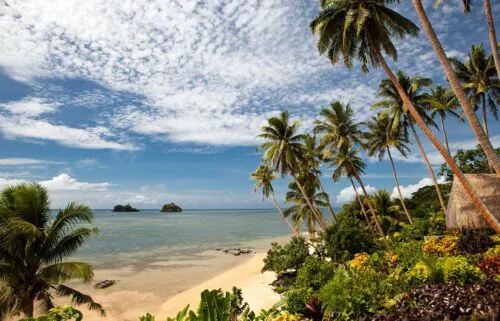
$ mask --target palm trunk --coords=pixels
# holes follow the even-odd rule
[[[455,73],[437,36],[433,29],[420,0],[412,0],[418,17],[422,26],[429,38],[431,44],[443,68],[453,90],[458,99],[469,122],[488,160],[489,165],[498,173],[500,173],[500,162],[489,139],[485,134],[481,126],[474,109],[469,100],[466,96]]]
[[[485,94],[482,94],[482,110],[483,126],[485,133],[489,138],[488,124],[487,121],[486,99]]]
[[[440,116],[441,124],[442,134],[443,132],[443,137],[448,153],[450,153],[450,150],[447,137],[446,131],[445,129],[444,118],[441,114]]]
[[[490,43],[494,60],[495,65],[498,77],[500,78],[500,57],[498,51],[496,36],[493,17],[492,12],[491,5],[489,0],[484,0],[485,13],[488,26]]]
[[[388,147],[386,147],[390,161],[396,186],[400,199],[402,205],[406,216],[410,224],[413,224],[412,220],[408,211],[406,207],[404,199],[401,192],[397,175],[391,153],[390,152],[390,148]]]
[[[306,193],[302,185],[299,181],[297,175],[294,173],[292,174],[298,187],[305,199],[311,211],[316,217],[316,219],[322,228],[324,230],[326,227],[326,225],[322,219],[321,220],[322,215],[318,214],[315,207],[314,207]]]
[[[409,116],[409,123],[416,142],[419,149],[421,153],[428,170],[436,190],[440,204],[444,212],[446,212],[446,206],[438,183],[429,161],[426,155],[425,151],[422,146],[419,138],[413,124],[413,120]]]
[[[332,215],[335,222],[337,221],[335,213],[331,205],[330,201],[329,196],[325,191],[321,182],[320,178],[318,176],[318,180],[320,188],[322,192],[323,193],[327,195],[327,205],[331,214]]]
[[[369,208],[374,220],[380,235],[383,239],[386,246],[389,247],[389,245],[384,232],[382,228],[371,203],[371,201],[362,181],[358,174],[354,174],[366,198]]]
[[[368,227],[376,239],[375,235],[375,232],[369,219],[365,209],[361,198],[356,188],[353,179],[352,181],[352,177],[349,177],[349,179],[355,192],[359,205],[360,203],[361,210],[365,218]]]
[[[433,133],[429,129],[405,93],[399,82],[388,66],[384,58],[379,52],[375,52],[384,70],[395,86],[400,96],[414,118],[418,125],[441,154],[457,178],[461,183],[473,203],[490,226],[498,233],[500,233],[500,224],[478,196],[451,156]],[[413,0],[414,2],[419,0]]]
[[[34,301],[32,300],[28,301],[30,302],[25,303],[25,305],[22,309],[23,313],[25,317],[33,317],[34,309]]]
[[[297,235],[297,231],[296,230],[285,216],[283,212],[276,199],[274,192],[271,192],[271,195],[274,205],[281,215],[283,219],[287,224],[290,228],[292,232],[292,235]]]

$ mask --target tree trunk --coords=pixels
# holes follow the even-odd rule
[[[292,235],[296,236],[297,235],[297,231],[296,230],[285,216],[276,199],[275,195],[273,191],[271,191],[271,195],[274,205],[281,215],[283,219],[287,224],[290,228],[292,232]]]
[[[491,5],[489,0],[484,0],[485,13],[488,26],[490,43],[494,60],[495,65],[498,77],[500,78],[500,57],[498,51],[496,36],[493,17],[492,12]]]
[[[487,120],[486,100],[486,95],[484,94],[483,93],[481,97],[482,99],[482,110],[483,126],[485,134],[489,137],[488,125]]]
[[[400,96],[421,129],[441,154],[457,178],[461,183],[474,204],[478,209],[481,214],[491,227],[498,233],[500,233],[500,224],[496,218],[492,214],[475,192],[469,182],[460,170],[449,153],[446,150],[436,137],[429,129],[409,99],[395,76],[387,65],[384,58],[379,52],[375,52],[384,70],[395,86]]]
[[[329,210],[332,215],[335,222],[337,221],[335,213],[331,205],[330,201],[329,196],[325,191],[321,182],[320,178],[318,176],[318,180],[320,188],[322,192],[323,193],[327,195],[327,203]]]
[[[361,210],[364,216],[367,223],[368,227],[376,239],[375,232],[373,229],[373,227],[369,219],[365,209],[361,198],[358,192],[352,179],[352,177],[349,177],[349,179],[351,183],[357,198],[359,205],[360,203]]]
[[[408,211],[405,204],[404,198],[401,192],[394,163],[390,152],[390,148],[388,147],[386,147],[390,161],[396,186],[400,199],[402,205],[406,216],[410,224],[413,224],[412,220]]]
[[[474,109],[469,100],[466,96],[456,75],[436,34],[434,31],[422,5],[421,0],[412,0],[418,17],[421,24],[428,36],[431,44],[443,68],[453,90],[458,99],[469,122],[481,146],[487,157],[490,167],[493,167],[496,172],[500,174],[500,162],[491,143],[485,134],[481,126]]]
[[[409,119],[410,127],[414,136],[416,142],[419,149],[421,153],[428,170],[431,178],[435,187],[441,206],[444,212],[446,212],[446,206],[444,202],[440,188],[433,171],[429,161],[426,155],[425,151],[422,146],[419,138],[413,124],[413,121],[410,115]]]
[[[294,173],[292,174],[298,187],[305,199],[311,211],[316,217],[316,219],[322,228],[324,230],[326,227],[326,225],[322,219],[322,214],[318,214],[318,213],[305,192],[305,191],[302,185],[299,181],[297,175]]]
[[[25,317],[33,317],[34,309],[34,302],[33,300],[29,300],[29,301],[25,303],[24,307],[22,309],[23,313]]]
[[[362,181],[358,174],[356,174],[356,178],[366,198],[369,208],[374,220],[380,235],[383,239],[386,246],[389,247],[389,245],[384,232],[382,228],[371,203],[371,201]]]
[[[444,118],[440,113],[441,127],[443,134],[443,136],[447,151],[450,153],[450,150],[447,137],[446,131],[445,129]]]

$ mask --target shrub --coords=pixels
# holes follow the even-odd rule
[[[413,240],[423,240],[425,236],[432,235],[442,235],[446,228],[445,214],[442,210],[431,213],[428,217],[420,218],[414,218],[412,225],[404,223],[399,223],[402,225],[402,229],[398,233],[397,241],[401,241],[406,242]]]
[[[457,246],[458,252],[465,254],[472,254],[483,253],[496,244],[491,236],[492,231],[488,230],[480,230],[470,229],[468,230],[461,230],[459,240]]]
[[[500,278],[500,256],[486,256],[480,260],[478,264],[479,269],[487,276],[491,278]]]
[[[310,256],[307,241],[302,237],[293,237],[289,243],[283,246],[282,246],[277,243],[271,243],[271,249],[268,250],[266,258],[264,258],[264,266],[262,271],[272,271],[278,273],[284,272],[290,270],[294,270],[296,271],[305,263],[306,259]]]
[[[366,226],[358,219],[353,216],[344,214],[337,216],[337,223],[331,225],[323,232],[322,237],[325,243],[325,249],[331,259],[336,262],[344,262],[351,259],[354,254],[362,252],[371,253],[375,248],[374,240],[372,235]]]
[[[335,272],[335,269],[332,263],[325,260],[312,257],[309,257],[306,261],[304,265],[300,268],[297,275],[297,279],[296,283],[298,288],[310,288],[314,290],[314,291],[318,291],[328,280],[332,278]]]
[[[20,321],[65,321],[70,320],[81,321],[83,318],[83,314],[79,311],[70,306],[59,306],[53,308],[49,310],[47,314],[37,317],[26,317],[19,320]]]
[[[465,257],[445,257],[439,259],[439,264],[442,269],[444,277],[444,281],[447,282],[454,283],[462,285],[469,284],[476,282],[483,278],[484,276],[479,268],[469,263]]]
[[[312,290],[307,288],[300,288],[294,289],[283,293],[285,304],[285,310],[291,313],[295,313],[304,314],[306,311],[306,304],[310,301],[313,294]]]
[[[392,249],[393,255],[398,255],[398,266],[402,267],[403,269],[407,270],[413,267],[417,262],[422,260],[425,257],[422,249],[423,245],[423,241],[416,241],[412,240],[412,241],[400,243],[397,243],[393,250]]]
[[[434,236],[429,238],[424,242],[423,249],[424,253],[429,254],[435,254],[439,256],[447,256],[456,254],[457,250],[457,245],[459,238],[455,236],[446,236],[440,237]]]
[[[356,269],[362,268],[365,267],[366,264],[370,258],[369,254],[365,253],[358,253],[356,254],[355,254],[353,259],[351,260],[349,264],[351,268]]]

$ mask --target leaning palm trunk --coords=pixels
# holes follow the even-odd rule
[[[412,0],[418,17],[423,28],[427,34],[430,42],[442,66],[454,92],[457,97],[472,128],[488,160],[489,165],[498,173],[500,173],[500,162],[491,143],[482,128],[473,107],[470,102],[461,86],[459,81],[433,28],[427,16],[420,0]],[[482,213],[486,216],[486,211]],[[466,181],[465,177],[462,178]],[[476,194],[476,199],[478,199]]]
[[[349,179],[354,190],[356,197],[361,208],[361,210],[364,216],[367,223],[367,225],[371,232],[374,236],[375,238],[375,232],[373,229],[373,228],[372,224],[371,224],[365,209],[361,198],[352,179],[352,177],[349,177]]]
[[[271,192],[271,195],[274,205],[281,215],[283,219],[287,224],[290,228],[292,233],[294,236],[297,235],[297,231],[296,230],[285,216],[283,212],[276,199],[274,192]]]
[[[406,216],[410,224],[413,224],[412,220],[408,211],[406,207],[405,202],[400,189],[399,183],[396,172],[394,163],[390,152],[390,148],[387,146],[386,148],[387,150],[392,169],[395,182],[396,186],[400,199],[400,200]]]
[[[334,221],[337,221],[335,213],[331,205],[329,196],[325,191],[319,177],[318,176],[318,180],[320,188],[323,194],[324,193],[327,197],[327,205],[330,212],[333,217]]]
[[[446,146],[448,153],[450,153],[450,149],[449,146],[446,132],[445,128],[444,119],[442,115],[440,115],[441,127],[441,128],[443,135],[444,142]]]
[[[482,96],[482,110],[483,126],[485,134],[489,137],[489,133],[487,119],[486,101],[486,98],[484,93]]]
[[[382,55],[377,50],[375,53],[384,70],[395,86],[400,96],[414,118],[417,124],[441,154],[459,181],[460,181],[471,200],[488,223],[497,233],[500,233],[500,224],[498,221],[484,204],[475,192],[469,182],[460,170],[451,156],[437,138],[430,130],[409,99],[395,75],[391,71]],[[415,4],[419,0],[413,0]]]
[[[322,228],[322,229],[326,229],[326,225],[322,219],[322,214],[318,213],[318,212],[311,202],[304,189],[302,185],[299,181],[297,175],[294,173],[292,174],[298,187],[306,201],[311,211]]]
[[[358,174],[355,174],[356,179],[360,185],[360,187],[361,187],[365,197],[374,221],[380,235],[383,239],[384,242],[387,247],[389,247],[389,245],[384,232],[377,217],[374,209],[371,203],[370,197],[369,196],[361,179]]]
[[[500,78],[500,57],[498,51],[496,36],[493,17],[492,12],[491,5],[489,0],[484,0],[485,13],[488,26],[489,34],[489,38],[493,56],[496,69],[498,77]]]
[[[424,150],[413,124],[413,121],[410,116],[409,120],[410,126],[410,127],[414,136],[414,138],[420,151],[428,170],[436,190],[440,204],[444,212],[446,212],[446,206],[438,183],[429,161]]]

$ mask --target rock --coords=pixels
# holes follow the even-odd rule
[[[135,208],[134,208],[129,204],[125,204],[127,205],[118,205],[114,206],[113,212],[139,212],[139,210]]]
[[[234,254],[232,255],[237,256],[244,254],[250,254],[255,253],[255,252],[249,249],[234,248],[231,248],[227,249],[223,249],[225,250],[219,249],[216,250],[222,250],[222,252],[230,254]]]
[[[161,212],[182,212],[182,208],[174,203],[173,202],[171,203],[164,204],[161,210]]]
[[[97,289],[104,289],[109,287],[115,284],[116,282],[116,280],[105,280],[98,283],[96,283],[93,287]]]

